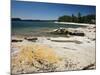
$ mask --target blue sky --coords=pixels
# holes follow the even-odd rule
[[[11,14],[13,18],[17,18],[28,19],[33,19],[48,20],[54,20],[58,19],[59,16],[68,15],[72,15],[72,14],[76,15],[78,15],[76,14],[80,12],[82,15],[95,14],[96,12],[96,7],[94,6],[78,5],[64,4],[47,3],[36,2],[32,2],[18,1],[12,0],[11,10],[12,8],[11,13],[13,14]]]

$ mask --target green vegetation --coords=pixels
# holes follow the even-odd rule
[[[83,15],[79,12],[76,17],[73,13],[71,16],[65,15],[58,18],[58,22],[71,22],[80,23],[84,23],[95,24],[96,22],[95,23],[96,19],[96,15],[92,14],[84,16],[81,16]]]
[[[15,18],[11,18],[12,21],[26,21],[39,22],[54,22],[58,20],[43,20],[33,19],[35,20],[31,19],[27,19]]]

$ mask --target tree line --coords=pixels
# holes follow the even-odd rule
[[[71,16],[67,15],[61,16],[58,18],[58,22],[69,22],[80,23],[84,23],[95,24],[96,22],[95,23],[96,19],[96,16],[93,14],[82,16],[83,15],[79,12],[76,17],[73,13]]]
[[[58,20],[39,20],[37,19],[38,20],[33,19],[35,20],[31,19],[27,19],[15,18],[11,18],[11,21],[26,21],[39,22],[54,22]]]

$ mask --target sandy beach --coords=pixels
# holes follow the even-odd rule
[[[24,37],[20,38],[16,36],[12,36],[11,50],[12,60],[11,68],[12,70],[12,74],[19,74],[28,73],[45,72],[63,71],[76,70],[84,70],[95,69],[96,62],[95,59],[95,39],[96,41],[95,34],[95,25],[90,25],[85,28],[76,28],[79,30],[83,31],[85,34],[85,36],[71,36],[71,35],[68,37],[35,37]]]
[[[67,24],[78,25],[86,26],[91,25],[96,25],[94,24],[89,24],[83,23],[79,23],[67,22],[55,22],[53,23],[63,24]]]

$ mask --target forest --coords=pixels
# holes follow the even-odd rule
[[[71,16],[67,15],[60,16],[58,19],[58,22],[71,22],[78,23],[82,23],[95,24],[96,22],[96,15],[95,14],[91,14],[83,16],[82,15],[80,12],[75,16],[73,13]]]

